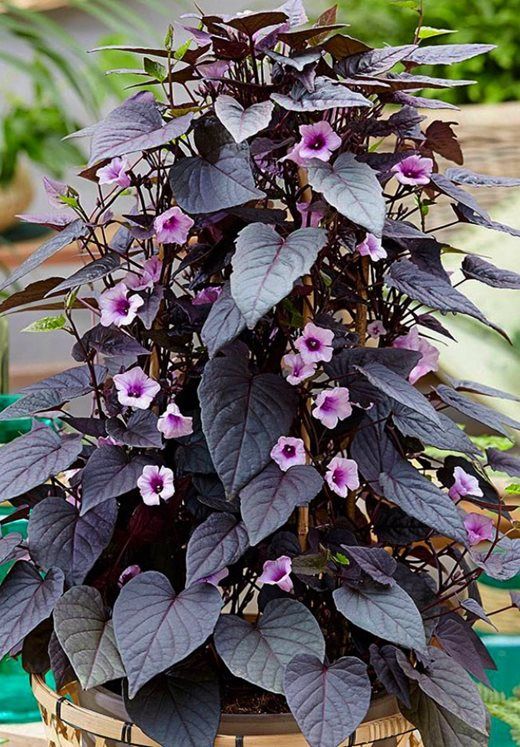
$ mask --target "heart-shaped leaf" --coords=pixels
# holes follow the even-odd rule
[[[240,492],[241,511],[249,536],[251,544],[255,545],[284,524],[296,506],[308,503],[317,495],[323,484],[323,480],[314,467],[305,465],[297,465],[284,472],[277,465],[272,462]]]
[[[106,682],[126,676],[125,671],[117,648],[112,621],[107,618],[103,601],[98,589],[86,586],[77,586],[70,589],[56,604],[53,615],[56,633],[59,641],[71,663],[83,689],[98,687]]]
[[[323,111],[335,108],[360,107],[367,107],[372,106],[372,102],[360,93],[351,90],[342,84],[325,77],[320,76],[315,79],[314,91],[308,91],[302,84],[296,84],[290,95],[285,94],[273,93],[271,97],[278,105],[287,110],[301,112]]]
[[[289,599],[276,599],[267,604],[256,627],[236,615],[225,614],[220,617],[215,630],[214,639],[217,652],[231,672],[236,676],[272,692],[283,693],[284,689],[283,683],[285,670],[290,661],[298,654],[305,653],[317,656],[323,661],[325,653],[325,644],[319,625],[310,611],[302,603]]]
[[[21,534],[17,532],[12,532],[0,538],[0,565],[1,565],[24,555],[26,551],[20,546],[23,541],[23,538]]]
[[[131,719],[147,734],[164,747],[213,747],[220,720],[220,696],[218,679],[212,671],[201,671],[199,667],[189,670],[188,667],[174,669],[166,675],[160,675],[140,689],[133,699],[125,698],[125,705]]]
[[[3,446],[0,452],[0,494],[3,500],[8,500],[22,494],[47,481],[50,476],[56,475],[70,466],[80,454],[82,447],[81,438],[68,436],[62,438],[52,428],[39,424],[28,433]]]
[[[51,569],[43,579],[31,563],[22,560],[15,564],[0,587],[0,608],[2,613],[0,617],[0,659],[22,640],[27,635],[52,613],[55,603],[62,594],[64,581],[63,572],[59,569]]]
[[[232,497],[266,466],[270,459],[270,452],[279,437],[289,431],[296,410],[296,393],[280,376],[268,373],[253,376],[248,370],[247,361],[242,357],[234,356],[215,359],[206,364],[199,390],[202,426],[215,468],[225,487],[227,494]]]
[[[256,200],[265,196],[263,192],[256,188],[249,158],[249,150],[246,144],[229,143],[223,146],[215,159],[211,160],[198,156],[178,160],[172,168],[169,177],[172,189],[179,206],[189,213],[210,213],[241,205],[252,200]]]
[[[29,551],[32,557],[44,571],[53,567],[62,568],[68,583],[74,585],[81,584],[103,550],[107,547],[113,532],[117,516],[117,503],[113,500],[107,501],[81,516],[78,509],[66,500],[59,497],[49,497],[38,503],[31,511],[28,532]]]
[[[353,624],[384,640],[424,652],[426,646],[424,626],[418,609],[410,596],[397,584],[383,588],[372,585],[365,584],[355,589],[344,585],[333,592],[334,601],[338,610]]]
[[[355,657],[344,657],[329,665],[323,663],[322,659],[312,655],[300,654],[293,659],[287,667],[285,677],[285,693],[290,708],[303,734],[311,747],[332,747],[344,742],[355,730],[365,716],[369,707],[372,689],[365,664]]]
[[[117,418],[112,418],[106,421],[106,428],[107,434],[111,436],[117,441],[125,445],[142,448],[161,448],[162,444],[162,438],[161,434],[158,430],[158,419],[156,415],[149,410],[136,410],[130,416],[126,424]]]
[[[215,100],[215,112],[219,120],[233,137],[236,143],[240,143],[264,129],[268,127],[274,107],[273,103],[269,101],[260,102],[252,105],[246,109],[235,99],[228,95],[222,94]]]
[[[186,557],[186,587],[221,570],[237,561],[249,546],[249,539],[245,526],[235,515],[228,513],[213,513],[201,524],[194,531],[187,546]]]
[[[163,574],[153,571],[148,571],[138,575],[123,587],[114,607],[113,618],[117,644],[122,657],[129,683],[129,697],[133,697],[140,688],[154,677],[185,658],[203,643],[212,634],[219,615],[222,603],[220,595],[215,587],[204,583],[193,586],[176,595],[169,581]]]
[[[386,209],[381,187],[374,171],[366,164],[358,162],[352,153],[341,153],[332,164],[313,159],[308,168],[308,177],[310,185],[318,192],[322,193],[326,201],[352,222],[365,228],[376,236],[381,236],[383,229]]]
[[[138,478],[141,474],[144,466],[154,462],[151,458],[144,455],[139,455],[129,459],[121,448],[115,446],[107,445],[99,448],[92,454],[82,473],[82,484],[83,488],[81,508],[82,515],[105,501],[119,496],[131,490],[136,488]]]
[[[201,337],[208,350],[209,356],[213,357],[223,346],[232,341],[246,328],[246,322],[241,312],[231,294],[229,283],[224,286],[218,299],[213,303],[210,311],[201,331]]]
[[[247,226],[239,233],[236,243],[236,250],[232,260],[233,272],[231,276],[231,293],[249,328],[253,329],[258,320],[291,292],[294,282],[308,271],[316,259],[319,251],[325,246],[327,239],[326,230],[317,228],[302,228],[292,232],[285,240],[270,224],[254,223]]]
[[[404,705],[410,707],[409,682],[397,661],[396,653],[400,650],[391,645],[386,645],[379,647],[375,644],[371,644],[369,648],[370,656],[370,663],[374,670],[380,683],[383,685],[388,694],[398,697]]]

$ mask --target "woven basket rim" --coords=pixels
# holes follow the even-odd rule
[[[78,731],[140,747],[161,747],[158,743],[146,735],[136,724],[96,712],[80,706],[53,690],[40,675],[31,675],[31,684],[34,695],[40,707],[63,724]],[[347,743],[353,746],[367,744],[382,739],[406,735],[414,731],[414,728],[397,709],[394,715],[385,717],[362,723]],[[235,747],[238,743],[247,747],[248,743],[269,747],[306,747],[307,743],[302,734],[292,734],[255,736],[245,734],[241,737],[219,734],[215,741],[215,747]]]

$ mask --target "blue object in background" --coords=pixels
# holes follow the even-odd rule
[[[480,636],[497,666],[497,671],[487,670],[493,688],[510,696],[514,689],[520,685],[520,635],[485,634]],[[516,743],[512,740],[509,726],[498,719],[492,717],[492,726],[489,747],[516,747]]]

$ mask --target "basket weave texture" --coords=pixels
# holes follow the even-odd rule
[[[59,695],[48,686],[42,677],[32,676],[32,688],[40,709],[49,747],[115,747],[119,745],[130,744],[139,747],[161,747],[159,744],[144,734],[138,726],[79,706],[71,700]],[[395,715],[363,723],[342,747],[422,747],[422,742],[414,728],[399,712]],[[307,747],[307,743],[301,734],[284,734],[286,735],[242,736],[218,735],[215,741],[215,747]]]

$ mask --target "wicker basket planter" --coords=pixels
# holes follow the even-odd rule
[[[158,743],[144,734],[139,727],[126,720],[122,700],[104,688],[99,688],[89,693],[81,706],[59,695],[49,687],[41,677],[35,675],[32,679],[32,688],[40,709],[49,747],[117,747],[128,744],[144,747],[161,747]],[[215,747],[306,747],[307,743],[291,715],[248,715],[228,716],[224,715],[221,722],[221,731],[215,742]],[[370,746],[379,747],[421,747],[422,743],[415,729],[400,713],[394,698],[386,696],[376,699],[370,708],[365,720],[347,742],[341,747]],[[97,708],[85,707],[86,703]],[[112,709],[113,715],[107,715]]]

